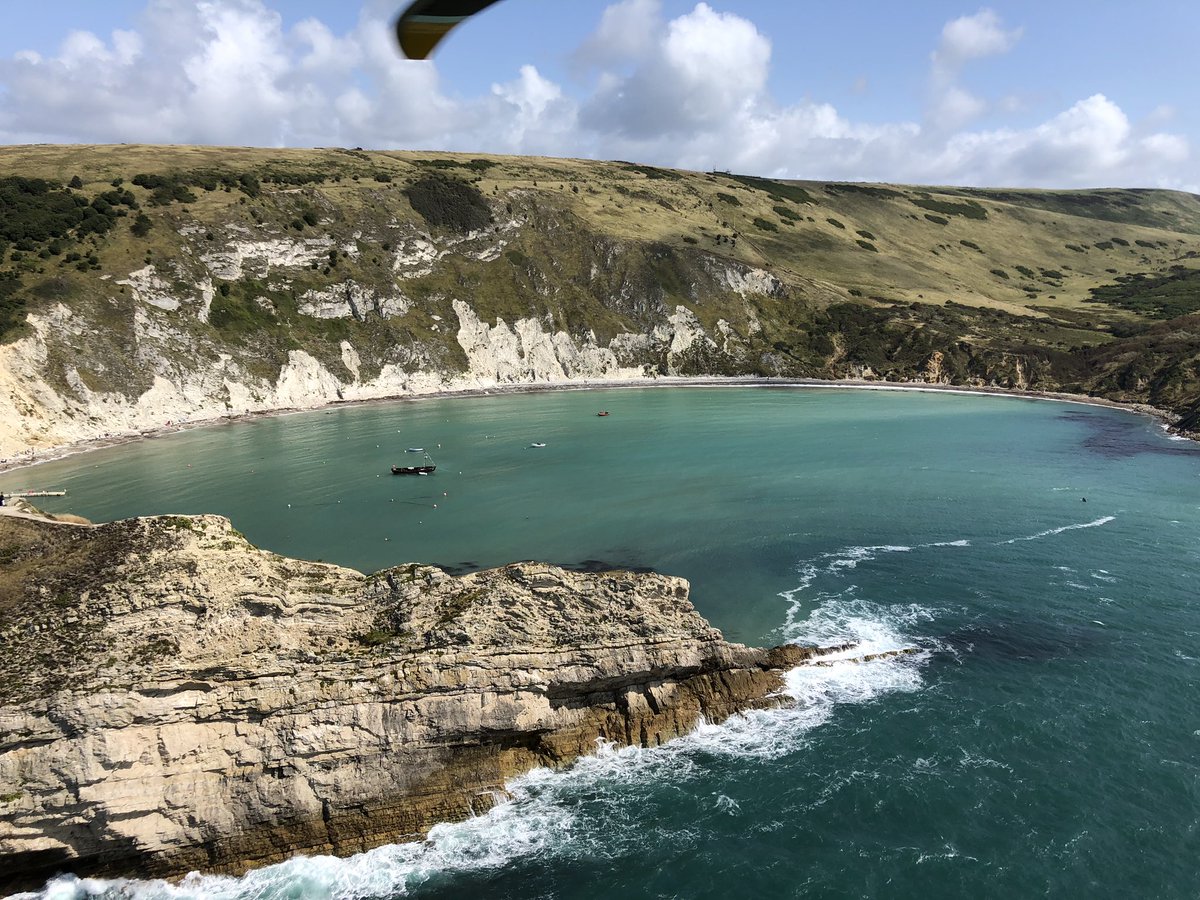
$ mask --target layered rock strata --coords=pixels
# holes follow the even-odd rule
[[[492,806],[508,778],[537,766],[560,766],[595,749],[597,741],[653,746],[690,731],[700,721],[781,703],[782,673],[815,652],[794,646],[762,650],[729,643],[694,610],[683,579],[618,571],[587,575],[531,562],[455,577],[435,567],[410,564],[368,575],[332,565],[284,558],[251,546],[225,519],[213,516],[134,519],[92,527],[10,513],[0,516],[0,869],[10,890],[39,884],[55,872],[172,875],[191,870],[234,871],[301,853],[347,854],[419,836],[436,822],[464,818]]]

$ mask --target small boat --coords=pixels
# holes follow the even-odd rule
[[[597,413],[597,416],[602,417],[604,417],[609,416],[610,412],[606,410],[602,410]]]
[[[543,442],[535,442],[530,445],[531,448],[543,448],[547,445]]]
[[[424,453],[424,464],[401,466],[394,465],[390,467],[393,475],[429,475],[434,473],[436,467],[428,453]]]
[[[424,453],[426,448],[420,447],[411,447],[407,448],[405,452],[416,453]]]

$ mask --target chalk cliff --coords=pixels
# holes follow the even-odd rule
[[[0,241],[0,461],[99,437],[253,412],[505,385],[645,379],[650,375],[853,378],[1087,393],[1127,402],[1148,402],[1195,421],[1199,400],[1200,197],[1163,191],[1026,192],[787,182],[719,173],[678,172],[619,162],[325,150],[239,150],[228,148],[38,146],[0,149],[1,236]]]
[[[98,526],[67,524],[12,512],[0,515],[0,646],[0,887],[36,886],[57,871],[173,875],[193,869],[235,871],[302,852],[346,854],[419,835],[436,822],[462,818],[493,805],[508,778],[536,766],[560,766],[595,749],[597,740],[652,746],[691,730],[702,716],[717,721],[741,710],[780,703],[781,673],[817,652],[797,647],[760,650],[726,642],[693,608],[683,579],[617,571],[586,575],[531,562],[455,577],[437,568],[412,563],[369,575],[331,565],[284,558],[251,546],[224,518],[210,516],[133,519]]]

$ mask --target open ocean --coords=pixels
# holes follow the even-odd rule
[[[1104,408],[986,396],[805,388],[696,387],[562,392],[372,404],[203,428],[0,474],[0,490],[66,488],[68,497],[34,502],[100,520],[157,513],[220,513],[265,549],[368,570],[416,560],[463,571],[531,558],[570,566],[647,568],[689,578],[697,609],[732,640],[755,644],[861,641],[866,651],[919,646],[911,657],[796,671],[788,683],[798,705],[703,727],[690,736],[654,750],[604,748],[565,772],[534,771],[509,785],[516,799],[468,822],[438,826],[424,842],[389,846],[350,859],[300,858],[237,878],[190,876],[181,883],[55,879],[39,897],[393,898],[1054,897],[1195,897],[1200,895],[1200,447],[1170,438],[1150,419]],[[408,447],[426,447],[439,467],[431,477],[392,477],[388,465],[413,463]]]

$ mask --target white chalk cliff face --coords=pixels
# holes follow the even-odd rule
[[[782,671],[816,657],[818,651],[797,647],[756,650],[727,642],[693,610],[684,580],[650,573],[580,574],[530,562],[455,578],[432,566],[404,565],[369,576],[337,566],[287,559],[250,546],[225,519],[209,516],[128,520],[100,526],[70,525],[2,510],[0,536],[19,570],[17,595],[0,583],[0,596],[13,616],[0,623],[0,639],[22,634],[20,645],[0,663],[0,880],[10,887],[36,887],[57,871],[173,876],[194,869],[235,871],[302,852],[347,854],[420,835],[437,821],[462,818],[491,804],[507,779],[536,766],[558,766],[595,749],[597,739],[652,747],[692,729],[702,715],[715,722],[739,710],[782,705]],[[63,568],[64,553],[86,575],[88,588],[69,605],[36,600]]]
[[[0,460],[106,437],[271,410],[315,408],[330,403],[512,385],[547,385],[590,380],[638,380],[657,373],[678,374],[681,362],[694,350],[736,353],[743,345],[740,334],[722,319],[711,336],[691,309],[678,304],[644,332],[619,333],[602,343],[591,330],[571,334],[535,317],[482,322],[468,290],[447,298],[457,322],[445,321],[413,299],[409,286],[455,257],[479,263],[497,260],[525,223],[516,216],[486,232],[445,239],[389,225],[392,285],[361,285],[352,278],[324,288],[309,287],[313,270],[328,263],[332,254],[353,262],[360,252],[356,242],[323,237],[262,236],[235,224],[219,230],[226,240],[214,244],[212,232],[195,224],[180,228],[186,247],[177,257],[141,267],[123,278],[98,280],[98,290],[110,292],[109,307],[128,310],[127,332],[110,350],[109,364],[91,350],[94,320],[64,304],[29,315],[27,335],[0,347]],[[412,341],[372,367],[363,363],[380,355],[351,339],[339,339],[335,351],[309,343],[290,349],[273,374],[208,326],[214,302],[245,278],[254,278],[277,296],[291,292],[297,313],[314,320],[407,321],[416,316]],[[714,285],[736,297],[779,293],[782,284],[768,273],[710,259],[705,263]],[[614,287],[614,304],[652,308],[623,283]],[[250,298],[270,315],[278,312],[270,296]],[[137,378],[118,376],[114,356]],[[447,337],[458,344],[447,357]]]

